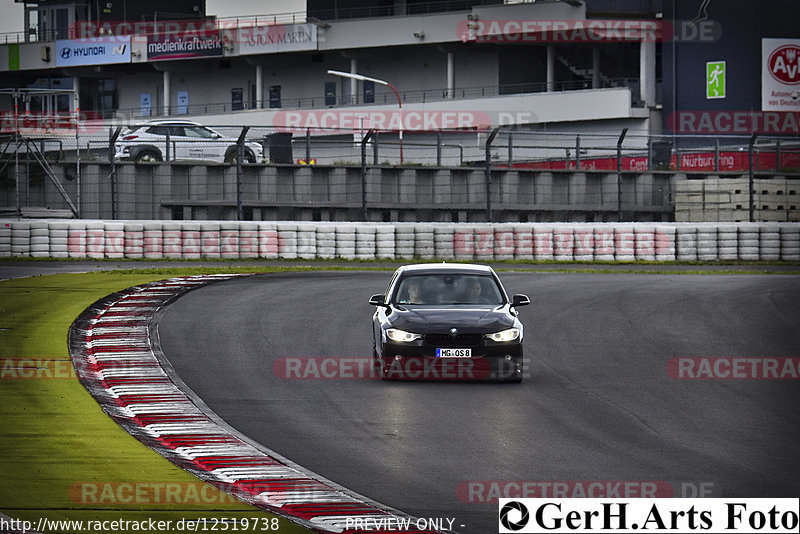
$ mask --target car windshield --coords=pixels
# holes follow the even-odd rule
[[[480,304],[491,305],[498,305],[504,302],[500,289],[493,276],[468,274],[429,274],[408,276],[402,279],[395,294],[395,302],[399,304],[468,305]]]

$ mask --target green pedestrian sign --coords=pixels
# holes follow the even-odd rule
[[[14,43],[9,45],[8,52],[8,58],[9,70],[15,71],[20,69],[20,50],[18,44]]]
[[[726,61],[717,61],[715,62],[706,62],[706,98],[709,99],[726,98]]]

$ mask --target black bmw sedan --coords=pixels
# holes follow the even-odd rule
[[[377,307],[373,320],[373,354],[383,379],[426,379],[449,380],[501,379],[519,383],[523,377],[523,326],[519,320],[516,308],[531,303],[527,296],[518,294],[509,299],[495,271],[489,266],[443,263],[402,266],[393,274],[385,294],[372,295],[369,302]]]

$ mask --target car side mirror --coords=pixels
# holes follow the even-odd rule
[[[376,306],[383,306],[385,305],[384,300],[385,295],[381,294],[377,294],[372,296],[369,300],[369,304]]]
[[[522,306],[529,305],[531,302],[528,296],[523,294],[515,294],[512,298],[512,304],[511,302],[512,307],[517,307]]]

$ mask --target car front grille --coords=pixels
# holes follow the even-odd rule
[[[427,344],[437,347],[470,347],[480,345],[483,338],[483,334],[460,334],[455,336],[447,334],[428,334],[423,338]]]

